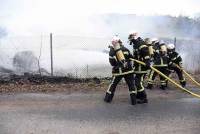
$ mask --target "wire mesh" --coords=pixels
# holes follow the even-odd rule
[[[111,67],[109,63],[108,57],[108,47],[110,38],[101,38],[93,37],[58,35],[53,35],[53,54],[54,76],[68,76],[78,78],[103,77],[111,77]],[[1,74],[5,73],[9,73],[22,74],[27,72],[30,73],[44,75],[50,75],[51,69],[50,46],[50,35],[40,35],[38,36],[19,36],[5,37],[0,39],[0,70]],[[177,38],[176,43],[176,49],[181,55],[183,59],[183,64],[185,69],[189,71],[200,71],[200,40],[186,40]],[[173,43],[173,39],[165,39],[166,41]],[[125,40],[124,45],[130,48]]]

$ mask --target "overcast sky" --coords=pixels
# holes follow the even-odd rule
[[[185,15],[193,17],[195,14],[200,12],[200,0],[0,0],[0,24],[6,27],[8,31],[14,34],[17,34],[30,33],[28,34],[54,31],[56,32],[65,33],[65,31],[73,31],[74,33],[78,31],[87,31],[90,33],[95,32],[92,30],[96,27],[104,28],[104,24],[98,21],[96,25],[90,23],[90,20],[88,20],[88,16],[95,14],[110,13],[125,13],[143,15],[152,15],[156,14],[163,15],[171,15],[176,16],[180,15]]]

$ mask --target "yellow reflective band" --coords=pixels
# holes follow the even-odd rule
[[[166,85],[166,81],[161,81],[161,85]]]
[[[146,45],[142,45],[138,48],[141,49],[145,47],[148,47]]]
[[[141,73],[142,68],[141,70],[141,64],[139,64],[139,70]]]
[[[161,65],[163,65],[163,59],[161,57]]]
[[[136,91],[130,91],[130,94],[136,94],[138,92]]]
[[[172,60],[174,60],[172,61],[176,60],[177,57],[174,57]]]
[[[147,71],[134,71],[135,74],[142,74],[147,73]]]
[[[144,91],[143,80],[143,74],[140,79],[140,85],[142,88],[137,91],[140,92]]]
[[[110,59],[115,59],[117,62],[117,60],[116,56],[111,57],[113,56],[109,56]]]
[[[152,79],[154,72],[154,70],[152,70],[150,74],[149,81],[154,81]]]
[[[182,80],[179,81],[181,82],[185,82],[187,80],[184,79]]]
[[[153,84],[154,83],[150,81],[146,82],[149,84]]]
[[[144,78],[143,80],[144,76],[143,74],[141,77],[141,82],[143,82]]]
[[[137,92],[141,92],[144,91],[144,88],[143,88],[139,90],[137,90]]]
[[[110,90],[111,85],[112,85],[116,77],[113,77],[113,78],[110,85],[109,86],[106,92],[110,94],[112,94]]]
[[[148,82],[153,82],[153,80],[149,79]]]
[[[153,65],[153,67],[167,67],[169,65],[166,64],[162,64],[164,65]]]
[[[149,56],[145,56],[144,59],[149,59],[151,57]]]
[[[109,94],[113,94],[109,91],[105,91]]]
[[[129,54],[128,51],[126,51],[122,53],[128,55]]]
[[[129,71],[122,73],[112,73],[113,76],[117,76],[129,74],[135,72],[132,70],[130,71]]]

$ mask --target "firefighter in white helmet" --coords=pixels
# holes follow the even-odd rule
[[[154,44],[154,49],[155,51],[153,57],[154,67],[164,74],[166,74],[167,76],[168,70],[167,72],[169,61],[169,59],[167,55],[167,48],[165,42],[161,40],[162,41],[155,41]],[[152,89],[155,78],[158,74],[158,73],[153,70],[151,70],[149,75],[148,78],[148,82],[147,89]],[[167,86],[166,79],[160,75],[159,74],[160,78],[160,82],[161,84],[160,88],[164,90],[165,90],[166,86]]]
[[[169,44],[167,44],[168,55],[170,62],[169,70],[168,75],[169,76],[172,71],[175,71],[177,73],[179,80],[179,81],[183,88],[184,87],[186,86],[186,81],[183,75],[183,74],[182,70],[179,69],[176,65],[180,66],[182,68],[182,59],[180,55],[179,56],[178,52],[175,51],[175,45],[171,43]]]
[[[148,47],[149,54],[151,58],[153,58],[154,52],[153,45],[153,41],[149,38],[145,38],[144,41],[145,43]]]
[[[137,91],[137,102],[140,103],[146,103],[148,102],[147,95],[145,91],[145,89],[143,85],[144,84],[143,81],[144,76],[147,72],[148,69],[150,69],[151,63],[149,51],[148,46],[147,46],[142,38],[138,36],[138,33],[134,31],[131,31],[129,34],[128,39],[130,43],[133,47],[133,53],[134,59],[145,62],[146,66],[140,64],[136,62],[134,62],[135,70],[134,68],[135,79],[135,83]]]
[[[134,77],[133,72],[134,72],[132,64],[132,61],[129,59],[134,57],[132,55],[130,52],[127,48],[122,45],[122,41],[118,37],[114,37],[111,42],[112,42],[112,45],[108,48],[110,48],[109,55],[109,61],[112,67],[112,72],[113,78],[112,76],[112,81],[107,90],[106,93],[104,100],[105,102],[109,103],[112,101],[115,91],[116,87],[123,77],[128,85],[129,91],[130,92],[131,104],[134,105],[136,104],[136,93],[134,82]]]

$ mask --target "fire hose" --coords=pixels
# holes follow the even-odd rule
[[[182,68],[176,64],[176,67],[183,71],[184,74],[191,80],[199,87],[200,87],[200,83],[199,83],[188,73]]]
[[[165,75],[161,72],[155,68],[151,66],[152,71],[153,70],[166,79],[172,83],[180,89],[190,94],[191,95],[200,99],[200,95],[193,92],[185,88],[178,84],[173,80],[169,78],[169,77]],[[134,59],[131,58],[131,60],[143,65],[146,65],[144,62]]]

